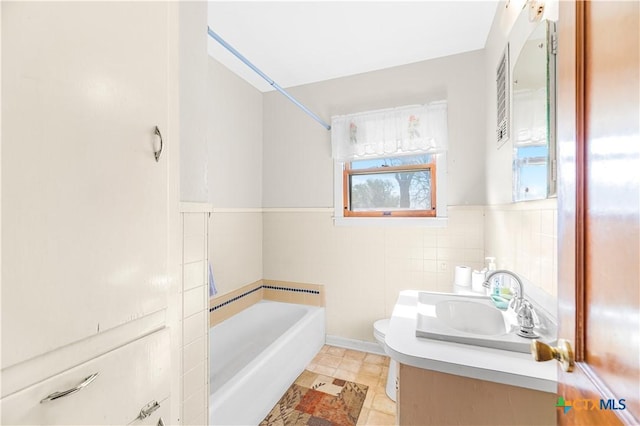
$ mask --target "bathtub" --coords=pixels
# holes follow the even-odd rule
[[[257,425],[262,421],[297,377],[321,349],[325,341],[325,313],[323,308],[294,304],[266,301],[261,301],[215,326],[210,328],[209,335],[210,385],[209,406],[209,425]]]

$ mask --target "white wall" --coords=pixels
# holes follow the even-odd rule
[[[485,122],[483,114],[485,103],[484,51],[475,51],[432,60],[286,89],[294,96],[328,122],[331,116],[350,113],[426,102],[439,99],[448,99],[449,149],[447,156],[448,188],[447,200],[450,205],[483,204],[485,200],[484,145]],[[264,94],[264,148],[263,207],[329,207],[333,205],[333,162],[331,158],[330,133],[275,91]]]
[[[214,209],[209,222],[210,229],[209,236],[209,254],[215,279],[218,295],[224,294],[237,289],[243,286],[257,281],[263,278],[263,216],[261,210],[237,209],[232,209],[221,211]]]
[[[217,61],[209,57],[208,63],[207,94],[208,109],[207,120],[209,202],[215,207],[230,208],[255,208],[262,206],[262,175],[263,165],[262,161],[263,119],[262,93],[231,72]]]
[[[206,98],[207,96],[207,150],[209,202],[214,207],[209,224],[209,257],[211,261],[218,294],[226,293],[262,278],[262,214],[260,209],[262,205],[262,168],[263,94],[213,59],[209,57],[208,62]]]
[[[207,5],[203,2],[191,2],[180,2],[180,35],[179,39],[180,69],[179,79],[180,85],[180,141],[181,145],[180,154],[180,183],[181,201],[198,202],[204,202],[208,201],[209,192],[207,154],[208,150],[206,129],[207,107],[206,91],[203,90],[203,85],[206,80],[208,59],[207,48],[207,35],[205,30],[207,23]],[[167,143],[173,142],[168,139]]]

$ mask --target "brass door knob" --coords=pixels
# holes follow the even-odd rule
[[[574,354],[570,342],[564,339],[558,339],[558,347],[553,347],[537,340],[531,341],[531,353],[536,362],[541,362],[555,359],[559,361],[564,372],[569,372],[573,371],[575,360]]]

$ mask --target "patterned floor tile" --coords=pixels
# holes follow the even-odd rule
[[[357,424],[366,426],[387,425],[395,425],[396,403],[389,399],[385,392],[386,382],[389,365],[389,358],[381,355],[324,345],[320,352],[307,369],[315,373],[369,386],[368,391],[364,400]],[[323,419],[307,414],[310,418],[301,418],[307,425],[316,424],[322,426]],[[286,423],[292,425],[301,423]]]

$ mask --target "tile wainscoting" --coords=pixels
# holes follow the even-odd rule
[[[373,343],[373,324],[377,319],[390,317],[399,292],[406,289],[416,289],[436,291],[451,291],[455,265],[466,265],[477,269],[482,267],[484,260],[484,206],[461,206],[448,208],[448,224],[445,228],[409,227],[366,227],[334,226],[332,209],[266,209],[263,215],[263,248],[264,276],[294,282],[320,282],[324,284],[326,295],[327,335]]]
[[[487,256],[496,256],[498,268],[512,270],[523,276],[531,283],[541,288],[552,297],[557,296],[557,199],[552,198],[546,200],[524,202],[512,204],[485,206],[485,252]]]
[[[185,425],[194,425],[205,424],[208,416],[208,356],[207,309],[206,301],[207,289],[207,275],[208,249],[207,244],[209,207],[205,204],[193,203],[181,203],[181,219],[183,243],[182,276],[181,296],[182,300],[181,312],[182,340],[180,355],[181,359],[181,379],[182,395],[180,395],[180,415],[181,423]]]
[[[260,280],[228,293],[210,299],[209,304],[209,326],[211,327],[240,312],[263,299],[280,302],[304,304],[314,306],[325,306],[324,289],[324,285],[303,283],[268,280]]]
[[[392,228],[335,226],[333,222],[333,210],[326,208],[213,209],[210,223],[209,252],[218,288],[223,294],[236,296],[277,279],[287,283],[324,283],[322,301],[326,301],[327,335],[373,343],[372,325],[375,320],[389,317],[400,291],[410,289],[451,292],[455,266],[464,265],[477,269],[483,268],[485,256],[497,256],[498,266],[514,270],[552,295],[556,292],[556,219],[555,199],[542,201],[490,206],[448,206],[448,225],[443,228],[409,227]],[[250,295],[210,314],[213,320],[220,321],[224,312],[235,313],[278,290],[261,288]],[[279,300],[304,303],[305,293],[278,292]]]

